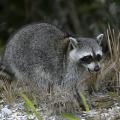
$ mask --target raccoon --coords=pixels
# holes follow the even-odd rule
[[[71,36],[59,29],[57,27],[47,23],[38,23],[34,24],[31,24],[24,27],[18,30],[9,40],[6,46],[4,54],[2,59],[2,63],[1,68],[4,68],[5,71],[13,76],[14,76],[14,78],[18,80],[27,81],[29,80],[29,84],[33,81],[37,82],[39,89],[44,90],[46,90],[46,92],[49,92],[51,87],[58,85],[60,85],[62,89],[63,88],[74,90],[75,88],[75,95],[77,95],[78,94],[76,86],[80,80],[84,79],[88,71],[91,72],[98,72],[100,69],[100,62],[103,56],[102,49],[100,45],[103,38],[103,34],[98,35],[96,39],[88,38],[77,38]]]

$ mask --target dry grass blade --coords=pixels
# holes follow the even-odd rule
[[[112,50],[110,40],[109,34],[109,30],[107,28],[107,40],[108,44],[111,57],[111,59],[113,55],[112,54]]]

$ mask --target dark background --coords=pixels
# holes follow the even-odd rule
[[[23,25],[35,22],[47,22],[56,25],[63,30],[75,35],[87,37],[93,37],[97,36],[97,34],[105,32],[109,23],[113,28],[119,29],[120,25],[120,0],[0,0],[0,46],[4,45],[8,39],[11,34],[17,29],[18,29]]]

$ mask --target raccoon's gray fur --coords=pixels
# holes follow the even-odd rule
[[[69,35],[68,35],[56,27],[52,25],[45,23],[41,23],[37,24],[33,24],[23,27],[12,36],[6,46],[3,59],[2,62],[2,66],[4,66],[6,71],[9,71],[7,72],[15,75],[16,79],[26,81],[28,80],[37,81],[40,88],[45,89],[47,89],[49,86],[60,85],[62,89],[62,87],[70,88],[74,89],[74,87],[76,87],[78,81],[84,79],[88,70],[94,71],[94,67],[98,66],[97,54],[99,58],[100,57],[102,56],[102,51],[98,40],[100,40],[101,39],[103,35],[99,35],[96,39],[86,38],[74,38]],[[84,62],[84,59],[91,59],[90,55],[91,57],[92,55],[92,60],[88,63]]]
[[[6,48],[3,59],[3,65],[7,71],[14,74],[17,79],[26,80],[33,80],[40,81],[41,84],[46,84],[49,82],[54,82],[61,81],[63,78],[65,73],[66,56],[65,52],[67,51],[68,38],[66,38],[66,34],[58,29],[54,26],[44,23],[40,23],[42,24],[33,24],[25,27],[21,29],[11,37],[6,47]]]

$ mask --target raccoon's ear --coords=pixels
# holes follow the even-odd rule
[[[78,47],[78,43],[76,39],[72,37],[69,37],[70,43],[71,44],[73,48],[77,48]]]
[[[105,34],[99,34],[97,37],[97,41],[99,45],[101,45],[104,35]]]

